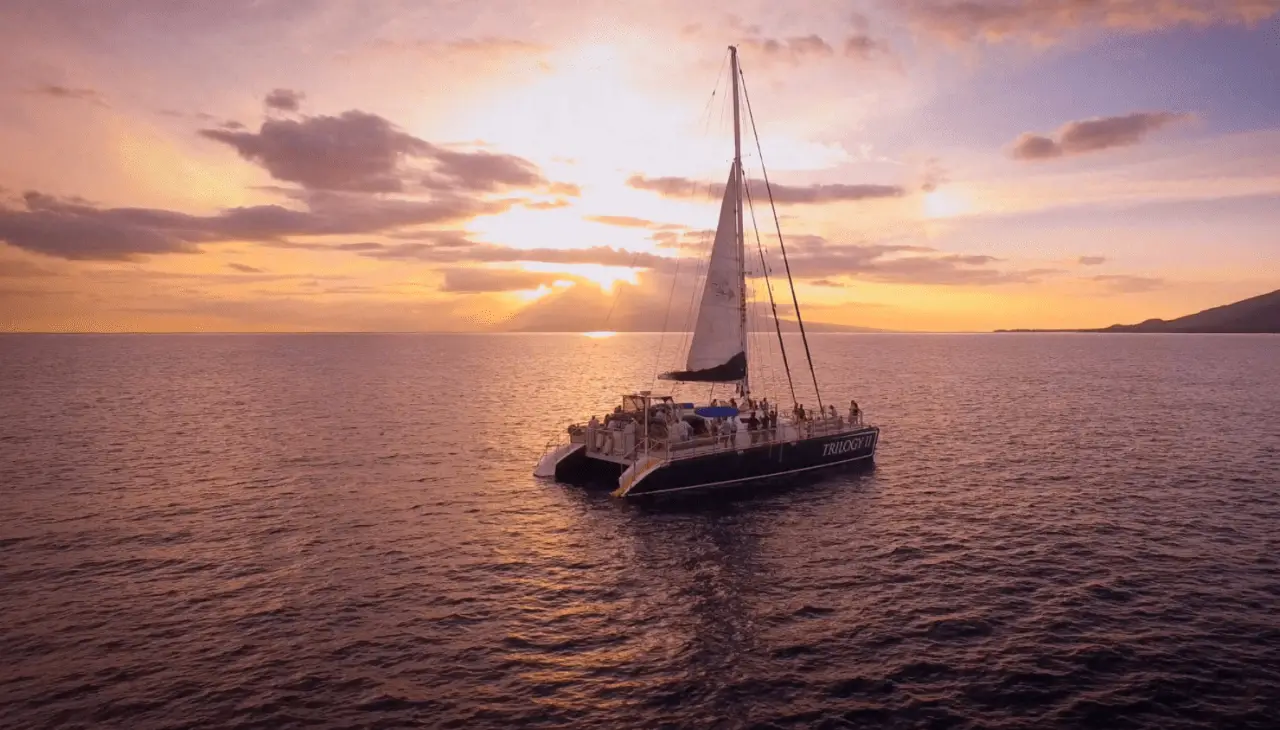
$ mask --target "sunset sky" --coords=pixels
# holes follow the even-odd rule
[[[684,321],[732,157],[726,45],[737,43],[803,313],[808,321],[887,329],[958,331],[1021,327],[1086,327],[1180,315],[1280,288],[1280,0],[944,0],[768,2],[352,0],[4,0],[0,19],[0,331],[421,331],[679,329]],[[752,183],[755,213],[776,278],[782,269],[763,185]],[[761,178],[749,125],[743,142],[748,176]],[[748,246],[759,262],[748,215]]]

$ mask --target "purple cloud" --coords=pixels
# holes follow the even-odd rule
[[[269,109],[292,112],[298,111],[305,96],[303,92],[282,88],[277,88],[268,93],[264,99],[264,105]]]
[[[1094,152],[1111,148],[1136,145],[1147,135],[1172,123],[1189,118],[1188,114],[1163,111],[1159,112],[1138,112],[1126,115],[1075,121],[1069,122],[1058,130],[1057,139],[1026,132],[1016,140],[1012,149],[1012,156],[1017,159],[1035,161]]]
[[[775,202],[783,204],[815,204],[856,201],[868,199],[900,197],[906,194],[905,188],[898,186],[867,184],[823,184],[800,186],[771,183],[772,194]],[[626,182],[632,188],[650,191],[669,198],[703,199],[708,195],[718,197],[723,195],[724,187],[723,183],[708,183],[681,177],[663,177],[651,178],[641,175],[632,175]],[[766,193],[763,181],[750,180],[748,186],[754,196],[763,200]]]

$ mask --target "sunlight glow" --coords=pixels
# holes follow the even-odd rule
[[[520,268],[530,271],[563,274],[567,280],[576,280],[575,284],[583,280],[594,284],[607,293],[612,293],[618,281],[634,285],[638,282],[638,269],[622,266],[611,266],[596,264],[565,264],[541,262],[520,262]],[[563,282],[557,281],[556,286],[563,286]]]
[[[570,173],[583,188],[616,187],[627,174],[641,172],[652,175],[723,179],[732,156],[731,116],[721,109],[722,91],[710,108],[706,104],[712,85],[687,98],[657,98],[637,88],[631,68],[641,50],[594,43],[563,51],[550,64],[556,70],[537,82],[495,92],[487,100],[478,100],[468,114],[459,115],[455,136],[480,138],[502,150],[517,150],[552,173]],[[825,169],[851,160],[848,153],[840,144],[809,141],[778,134],[776,130],[762,132],[762,142],[770,161],[770,171]],[[573,158],[572,170],[563,169],[556,159]],[[755,151],[743,150],[751,158]]]
[[[582,332],[583,336],[594,339],[614,337],[617,333],[613,331],[592,331],[590,332]]]
[[[954,217],[968,212],[971,207],[970,202],[964,194],[952,189],[938,189],[925,194],[922,199],[923,214],[927,218],[933,219]]]
[[[510,292],[509,294],[522,302],[527,304],[539,300],[552,292],[553,288],[546,285],[540,285],[537,289],[517,291]]]

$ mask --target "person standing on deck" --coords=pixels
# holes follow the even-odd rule
[[[622,456],[628,455],[634,451],[636,443],[637,425],[635,419],[630,419],[622,429],[623,439],[623,443]]]
[[[599,446],[599,433],[600,424],[598,418],[594,415],[592,415],[587,425],[587,439],[589,446],[589,450],[597,450]]]

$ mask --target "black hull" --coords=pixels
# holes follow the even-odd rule
[[[584,448],[579,447],[556,464],[554,480],[562,483],[613,490],[617,488],[619,476],[627,466],[616,463],[586,456]]]
[[[699,491],[759,485],[767,481],[781,481],[831,468],[872,465],[880,428],[872,426],[844,433],[818,436],[787,443],[762,445],[674,460],[642,476],[624,496],[634,498],[695,493]]]

